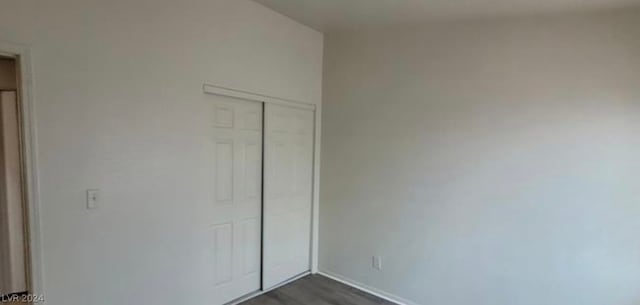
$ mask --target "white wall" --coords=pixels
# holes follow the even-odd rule
[[[321,98],[322,34],[300,25],[251,1],[241,0],[202,0],[174,1],[166,0],[58,1],[4,0],[0,12],[0,40],[31,45],[33,61],[41,195],[45,276],[45,297],[48,305],[121,304],[208,304],[211,278],[211,260],[208,252],[207,215],[210,211],[212,181],[209,169],[201,166],[211,158],[202,150],[211,132],[207,105],[212,99],[202,93],[202,84],[206,82],[319,104]],[[85,190],[89,188],[101,188],[101,208],[93,211],[85,210]]]
[[[640,100],[640,14],[608,14],[435,24],[386,30],[331,34],[326,37],[323,117],[320,246],[320,269],[423,305],[632,305],[640,303]],[[371,268],[371,255],[382,256],[383,272]]]

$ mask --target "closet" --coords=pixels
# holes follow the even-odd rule
[[[269,289],[310,271],[311,254],[315,108],[311,105],[282,100],[235,90],[205,85],[206,101],[210,110],[210,126],[211,136],[206,145],[208,153],[212,155],[211,173],[213,184],[213,208],[209,223],[214,304],[222,304]]]

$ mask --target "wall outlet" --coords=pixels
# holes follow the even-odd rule
[[[382,260],[380,256],[372,256],[372,267],[377,270],[381,271],[382,269]]]
[[[95,189],[88,189],[86,193],[87,196],[86,201],[86,205],[88,210],[96,209],[98,208],[100,199],[99,190]]]

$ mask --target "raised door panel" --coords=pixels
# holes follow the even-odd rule
[[[254,217],[245,220],[241,222],[240,232],[241,240],[242,240],[241,244],[244,248],[242,252],[242,266],[241,270],[243,275],[250,275],[259,272],[260,266],[260,246],[261,242],[260,239],[261,231],[259,219]]]
[[[226,223],[222,224],[216,225],[213,228],[213,256],[214,268],[213,272],[214,276],[214,285],[221,285],[230,282],[233,278],[232,270],[233,256],[233,223]]]
[[[234,191],[234,139],[216,139],[215,144],[215,193],[216,197],[215,200],[217,205],[224,204],[229,204],[233,203]]]

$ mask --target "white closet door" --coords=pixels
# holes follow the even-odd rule
[[[265,104],[265,175],[264,222],[263,287],[267,289],[309,270],[310,265],[313,155],[314,135],[314,115],[312,111],[269,104]]]
[[[214,102],[212,106],[212,132],[210,152],[213,156],[212,172],[213,190],[213,211],[210,229],[211,243],[211,257],[213,268],[213,298],[211,304],[223,304],[260,289],[261,215],[262,179],[262,103],[253,102],[218,96],[214,96]]]
[[[0,170],[0,282],[0,295],[27,291],[25,238],[24,221],[23,194],[21,176],[19,140],[17,96],[15,91],[1,91],[0,96]]]

